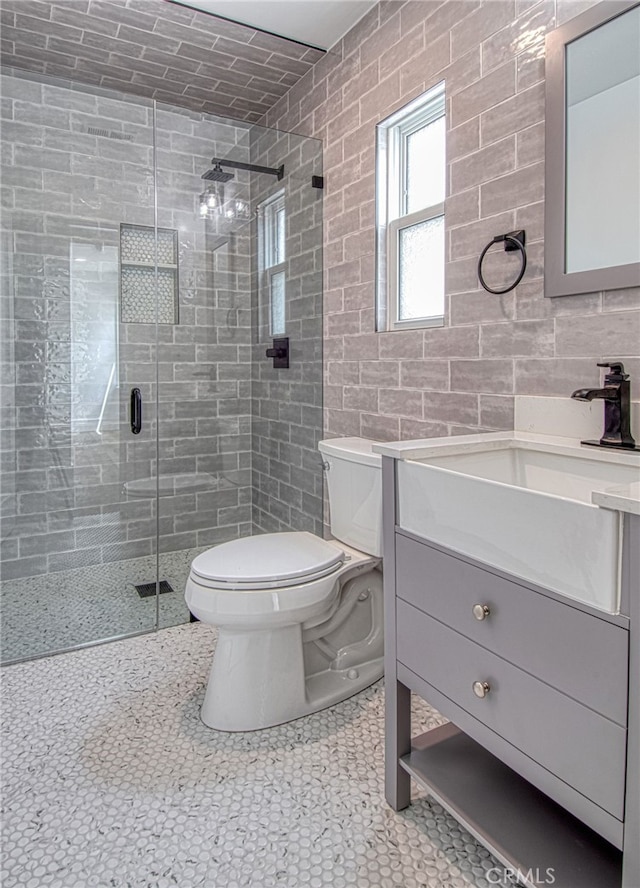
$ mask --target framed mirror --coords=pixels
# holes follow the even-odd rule
[[[545,185],[545,295],[552,297],[640,286],[640,1],[605,0],[546,35],[546,162]]]

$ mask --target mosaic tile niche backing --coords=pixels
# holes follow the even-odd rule
[[[161,324],[178,324],[178,273],[177,230],[157,228],[150,227],[120,224],[120,272],[121,322],[126,323],[155,323],[157,309],[157,322]]]

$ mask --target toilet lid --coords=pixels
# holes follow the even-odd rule
[[[292,585],[326,575],[343,563],[346,553],[335,543],[330,543],[310,533],[304,532],[284,532],[247,537],[224,543],[197,556],[192,563],[192,572],[203,579],[230,586],[245,589]]]

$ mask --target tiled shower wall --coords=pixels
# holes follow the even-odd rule
[[[211,545],[251,533],[251,486],[250,387],[251,297],[250,288],[251,242],[249,230],[222,220],[200,220],[197,213],[198,197],[205,184],[200,176],[210,168],[211,157],[227,157],[248,162],[250,127],[164,106],[157,106],[157,144],[158,226],[178,230],[180,274],[180,324],[158,326],[159,406],[159,474],[161,479],[177,478],[174,496],[160,496],[160,551]],[[249,196],[249,176],[237,171],[233,181],[225,186],[227,195]],[[210,487],[196,492],[180,491],[180,476],[205,476]]]
[[[154,478],[157,469],[168,484],[177,475],[208,477],[208,490],[181,489],[180,480],[160,502],[161,550],[209,544],[251,532],[250,361],[251,357],[250,242],[248,235],[221,235],[197,217],[197,200],[211,155],[233,153],[237,159],[248,160],[248,129],[201,119],[197,113],[158,109],[158,226],[178,229],[180,249],[180,324],[158,326],[160,399],[159,457],[156,461],[156,325],[117,323],[117,248],[120,222],[154,226],[152,110],[144,101],[110,97],[7,77],[3,79],[3,203],[5,271],[2,306],[3,396],[2,579],[151,554],[156,550],[154,490],[135,496],[122,486],[129,481]],[[132,437],[128,421],[129,390],[135,384],[143,391],[145,420],[142,435]],[[110,393],[99,432],[95,424],[105,389],[104,368],[116,357],[119,387]],[[89,134],[90,125],[108,134]]]
[[[547,299],[543,291],[544,129],[544,39],[546,32],[592,5],[591,0],[543,0],[537,3],[524,0],[412,0],[380,3],[265,116],[264,123],[323,139],[326,177],[325,216],[325,434],[334,436],[359,434],[384,439],[453,434],[481,429],[512,429],[515,395],[567,396],[574,388],[598,383],[597,360],[621,357],[636,380],[640,380],[640,292],[633,290]],[[446,287],[447,301],[445,327],[418,331],[375,333],[374,313],[375,124],[442,79],[446,81],[448,174]],[[494,297],[480,288],[476,271],[478,255],[493,235],[518,228],[526,229],[529,263],[523,282],[509,294]]]
[[[274,369],[265,352],[270,345],[267,308],[257,277],[257,257],[254,253],[252,289],[256,300],[254,344],[252,358],[252,470],[254,523],[258,529],[269,532],[291,529],[322,533],[322,472],[320,455],[317,448],[322,432],[322,222],[323,192],[312,185],[312,176],[322,176],[321,143],[294,135],[256,127],[252,133],[252,162],[274,168],[284,164],[285,175],[281,183],[267,176],[255,175],[252,182],[252,199],[254,207],[270,195],[284,187],[286,219],[285,255],[286,259],[286,333],[290,341],[290,369]]]

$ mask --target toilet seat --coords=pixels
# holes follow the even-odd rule
[[[192,614],[200,620],[217,626],[236,627],[260,625],[264,628],[314,621],[320,615],[329,613],[339,596],[340,578],[346,572],[354,575],[374,567],[379,560],[334,540],[326,541],[307,532],[285,532],[245,538],[221,545],[195,558],[185,588],[185,599]],[[272,553],[260,563],[255,556],[257,550]],[[221,549],[226,549],[220,562],[214,556]],[[258,576],[269,575],[269,581],[257,581]],[[216,579],[204,573],[223,575],[224,579]],[[280,562],[280,557],[287,558],[285,552],[289,553],[286,565]],[[291,554],[293,549],[297,550],[297,556]],[[237,577],[241,570],[244,576]],[[264,544],[256,548],[257,542]]]
[[[312,582],[336,572],[346,559],[345,551],[335,542],[326,541],[305,531],[266,534],[242,538],[222,544],[199,555],[193,561],[191,570],[194,578],[199,585],[214,589],[245,591],[288,588]]]

